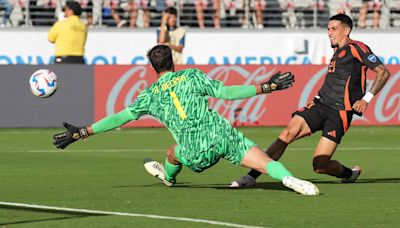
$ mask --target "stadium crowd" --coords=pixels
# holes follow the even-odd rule
[[[400,27],[400,0],[266,0],[74,0],[80,3],[84,10],[82,17],[90,27],[121,27],[140,28],[157,27],[161,24],[162,12],[168,7],[174,7],[178,9],[178,24],[182,26],[205,28],[237,27],[262,29],[268,27],[302,28],[307,27],[325,27],[329,17],[335,14],[338,8],[344,8],[347,14],[355,20],[357,28],[379,28]],[[58,19],[63,18],[62,13],[66,0],[0,0],[0,27],[23,26],[52,26]]]

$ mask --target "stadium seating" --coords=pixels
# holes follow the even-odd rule
[[[357,26],[359,11],[361,6],[362,0],[272,0],[265,0],[266,6],[263,12],[263,26],[256,26],[256,18],[254,8],[252,4],[253,0],[221,0],[221,27],[274,28],[295,28],[318,27],[322,28],[326,27],[328,18],[337,12],[337,9],[342,8],[355,20],[355,26]],[[8,0],[14,4],[14,9],[11,18],[11,26],[19,26],[23,25],[32,26],[50,26],[59,19],[58,17],[66,0]],[[126,9],[126,0],[98,0],[94,1],[86,0],[79,0],[84,8],[82,18],[89,21],[89,25],[100,27],[115,27],[119,23],[114,20],[111,13],[111,8],[104,5],[100,5],[108,1],[113,2],[116,6],[115,12],[119,14],[120,18],[129,20],[129,10]],[[175,6],[179,12],[178,20],[181,26],[198,27],[196,16],[196,12],[193,0],[150,0],[150,4],[149,8],[151,15],[150,27],[158,27],[160,23],[162,11],[166,6]],[[400,27],[400,0],[385,0],[382,7],[380,27],[384,28],[395,27]],[[212,4],[208,4],[208,8],[204,11],[206,27],[213,28],[213,13]],[[140,9],[137,23],[137,27],[143,27],[143,21],[140,15],[141,11]],[[371,26],[371,13],[368,13],[366,22],[367,28]],[[0,16],[4,13],[0,7]],[[245,7],[248,2],[250,7]],[[245,24],[249,26],[242,26]]]

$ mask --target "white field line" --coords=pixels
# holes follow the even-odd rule
[[[198,223],[202,223],[214,225],[226,226],[230,227],[249,228],[261,228],[258,226],[251,226],[232,223],[209,220],[182,217],[162,216],[160,215],[144,214],[121,212],[104,211],[94,210],[80,209],[60,207],[42,205],[30,204],[19,203],[9,202],[1,202],[0,200],[0,205],[25,208],[49,210],[65,212],[73,212],[90,214],[101,215],[114,215],[119,216],[136,217],[155,218],[153,219],[171,220],[189,222]]]
[[[50,149],[46,149],[44,150],[10,150],[4,151],[0,150],[0,153],[87,153],[85,152],[92,153],[103,153],[124,152],[154,152],[152,151],[163,152],[167,150],[165,149],[94,149],[72,150],[68,150]],[[390,151],[388,150],[395,151],[399,151],[400,147],[348,147],[344,148],[338,148],[337,151],[366,151],[379,150]],[[308,148],[289,148],[286,150],[293,151],[312,151],[316,149],[314,147],[310,147]]]

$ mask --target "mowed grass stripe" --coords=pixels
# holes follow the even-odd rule
[[[141,214],[137,213],[117,212],[109,211],[93,210],[83,209],[60,207],[42,205],[30,204],[11,202],[4,202],[0,201],[0,206],[7,206],[25,208],[32,209],[36,209],[49,211],[69,212],[84,213],[96,215],[113,215],[118,216],[137,217],[141,217],[166,220],[184,221],[182,222],[200,223],[224,226],[230,227],[245,228],[266,228],[268,227],[252,226],[244,225],[232,223],[217,221],[181,217],[177,217],[165,216],[150,214]]]

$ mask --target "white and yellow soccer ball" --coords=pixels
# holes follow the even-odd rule
[[[48,69],[42,69],[35,71],[31,76],[29,81],[31,92],[36,96],[43,98],[51,96],[55,93],[58,87],[58,81],[57,77],[55,73]]]

